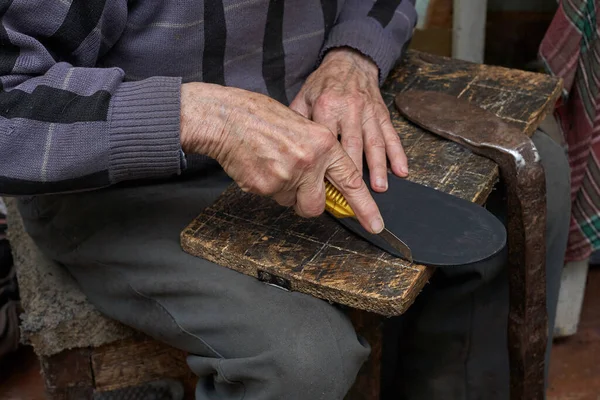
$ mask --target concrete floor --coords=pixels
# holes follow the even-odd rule
[[[555,342],[550,369],[550,385],[548,393],[548,400],[600,400],[600,266],[590,268],[580,323],[577,333],[573,336]]]
[[[550,371],[550,385],[548,393],[548,400],[600,400],[600,267],[590,268],[590,270],[580,325],[577,335],[555,342]],[[43,383],[39,372],[39,365],[32,351],[27,347],[0,363],[0,400],[45,400]]]

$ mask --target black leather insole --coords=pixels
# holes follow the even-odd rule
[[[389,186],[385,193],[377,193],[370,188],[368,171],[365,167],[365,179],[382,214],[386,227],[409,246],[415,263],[433,266],[448,266],[468,264],[484,260],[500,252],[506,245],[506,229],[500,220],[483,207],[449,194],[404,179],[388,173]],[[383,239],[364,230],[354,218],[344,218],[337,220],[348,229],[393,255],[402,256]]]

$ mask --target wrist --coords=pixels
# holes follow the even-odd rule
[[[218,96],[214,93],[220,86],[209,84],[192,82],[183,84],[181,88],[180,139],[182,149],[185,154],[200,154],[207,155],[214,158],[220,150],[221,144],[225,142],[222,137],[225,131],[224,126],[227,118],[223,118],[223,112],[219,110],[218,103],[219,105]]]
[[[338,47],[329,49],[323,59],[323,64],[330,62],[345,62],[354,67],[357,67],[373,78],[378,80],[379,74],[379,69],[376,63],[371,58],[352,48],[348,47]]]

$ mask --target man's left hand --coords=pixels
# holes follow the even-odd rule
[[[366,156],[372,189],[379,192],[386,191],[388,186],[387,173],[387,158],[389,158],[392,171],[397,175],[403,177],[408,174],[407,159],[397,133],[391,122],[389,111],[382,98],[378,82],[379,70],[373,61],[353,49],[343,48],[330,50],[317,70],[311,74],[290,107],[304,116],[327,127],[333,132],[341,136],[341,143],[343,148],[353,160],[359,171],[362,171],[363,150]]]

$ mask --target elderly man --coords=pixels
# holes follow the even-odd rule
[[[322,300],[265,286],[257,280],[184,253],[179,246],[179,231],[233,181],[245,190],[272,198],[305,217],[318,216],[324,209],[324,177],[334,183],[349,200],[365,229],[378,233],[384,224],[366,185],[378,191],[387,190],[387,160],[398,177],[408,175],[407,160],[378,89],[410,39],[416,18],[413,0],[220,0],[156,2],[129,0],[14,0],[1,3],[2,17],[0,65],[0,193],[19,196],[26,228],[42,250],[69,270],[92,302],[105,314],[191,354],[188,367],[199,377],[196,399],[299,400],[342,399],[369,353],[369,344],[357,336],[344,312]],[[505,335],[507,310],[505,256],[477,265],[458,268],[452,277],[439,273],[402,325],[403,348],[398,356],[406,381],[401,396],[412,399],[507,398],[508,374]],[[569,204],[563,151],[539,132],[535,138],[550,176],[549,261],[549,270],[559,270],[568,218],[557,213]],[[363,155],[370,172],[369,183],[362,180]]]

